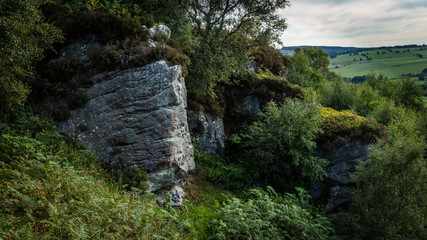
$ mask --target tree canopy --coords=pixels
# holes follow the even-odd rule
[[[270,0],[266,1],[256,0],[194,0],[184,7],[193,23],[197,24],[197,29],[200,30],[202,35],[207,36],[212,32],[218,35],[225,32],[224,38],[228,38],[234,34],[239,33],[254,38],[267,38],[271,41],[279,41],[279,36],[287,28],[286,19],[276,14],[276,11],[289,6],[289,0]]]
[[[0,101],[2,109],[10,108],[13,104],[21,103],[25,98],[29,91],[21,81],[25,78],[31,77],[32,73],[32,64],[43,57],[44,50],[48,48],[56,41],[61,40],[61,34],[59,30],[51,25],[43,22],[43,17],[38,9],[42,4],[48,2],[44,0],[34,0],[30,1],[24,0],[2,0],[0,3],[0,90],[2,94]]]

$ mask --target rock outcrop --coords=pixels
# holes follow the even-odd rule
[[[354,186],[354,182],[351,178],[351,174],[355,171],[356,166],[363,161],[366,161],[369,150],[369,145],[363,144],[356,142],[350,142],[345,145],[335,150],[322,153],[319,157],[328,160],[328,164],[325,170],[327,177],[321,182],[316,183],[310,192],[314,199],[318,199],[322,198],[326,200],[326,212],[332,212],[352,202],[352,193]]]
[[[149,29],[151,39],[152,38],[158,38],[163,37],[170,38],[171,34],[171,31],[167,26],[163,25],[158,25]]]
[[[200,111],[188,110],[188,121],[189,127],[192,137],[196,137],[198,141],[197,144],[197,148],[202,151],[208,153],[212,153],[217,154],[221,156],[223,155],[225,146],[224,141],[225,134],[224,129],[223,120],[220,118],[212,116],[211,114]]]
[[[154,191],[166,186],[174,185],[183,179],[187,173],[195,168],[192,145],[187,122],[186,104],[186,89],[180,66],[168,67],[164,60],[141,67],[98,74],[90,77],[89,82],[93,82],[93,86],[86,90],[88,101],[82,108],[71,111],[71,117],[59,125],[68,135],[77,137],[102,160],[111,166],[121,169],[144,168],[148,173],[148,180],[149,190]]]

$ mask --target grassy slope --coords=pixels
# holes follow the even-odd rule
[[[225,200],[228,193],[205,182],[202,174],[197,174],[189,180],[185,190],[190,194],[186,199],[185,206],[181,208],[161,207],[156,204],[153,195],[137,191],[126,191],[123,186],[111,178],[100,166],[97,160],[89,151],[82,149],[80,144],[60,135],[53,125],[36,117],[24,113],[19,116],[14,116],[12,120],[0,121],[0,239],[202,239],[209,235],[209,222],[217,217],[215,211],[220,208],[221,200]]]
[[[355,76],[360,76],[369,74],[371,71],[383,74],[391,79],[397,79],[401,77],[401,74],[414,73],[420,73],[425,68],[427,68],[427,48],[411,48],[409,52],[403,52],[404,49],[393,49],[393,53],[386,50],[372,50],[360,52],[359,55],[350,56],[350,54],[340,55],[333,59],[330,59],[330,69],[344,77],[348,77],[351,78]],[[366,57],[362,56],[362,53],[373,59],[371,60],[366,60]],[[423,55],[423,59],[416,55],[417,53]],[[359,61],[361,57],[364,61]],[[397,53],[396,54],[396,50],[401,52]],[[352,60],[356,58],[356,61]]]

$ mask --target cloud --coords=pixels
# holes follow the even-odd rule
[[[289,8],[279,11],[279,14],[287,18],[288,22],[288,30],[282,35],[282,40],[285,45],[315,45],[376,46],[410,44],[417,43],[426,43],[427,35],[425,28],[427,21],[427,1],[423,0],[410,0],[403,3],[399,0],[360,0],[356,1],[344,0],[340,1],[336,0],[295,0]]]

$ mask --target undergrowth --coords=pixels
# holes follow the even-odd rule
[[[0,238],[6,239],[154,239],[162,237],[170,239],[183,239],[186,234],[191,231],[185,221],[178,221],[178,216],[187,210],[174,210],[158,207],[152,194],[143,193],[134,187],[132,191],[124,191],[124,187],[115,182],[100,166],[100,164],[89,150],[77,150],[76,142],[66,138],[59,133],[52,124],[39,118],[20,110],[7,116],[3,115],[0,127]]]

